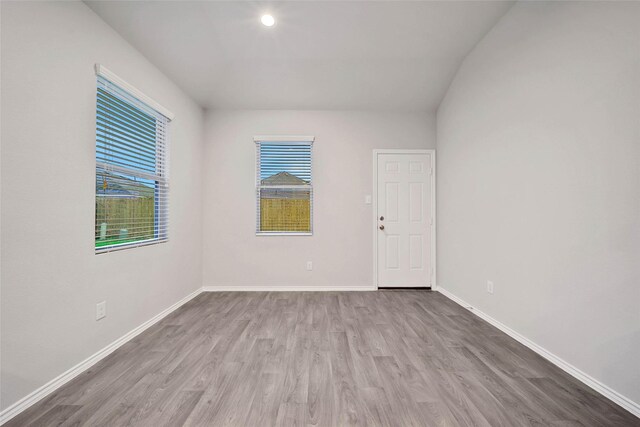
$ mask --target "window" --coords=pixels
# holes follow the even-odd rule
[[[168,241],[168,198],[169,184],[167,172],[167,144],[170,119],[144,101],[145,97],[102,67],[97,67],[99,71],[97,80],[96,141],[96,167],[95,234],[95,248],[97,253]]]
[[[276,234],[312,235],[313,209],[312,164],[312,149],[313,137],[256,137],[257,161],[256,185],[257,195],[257,234],[263,235]]]

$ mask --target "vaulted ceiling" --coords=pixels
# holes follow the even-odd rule
[[[315,109],[436,110],[460,63],[477,42],[489,31],[513,3],[502,1],[302,1],[280,2],[214,1],[85,1],[95,12],[199,103],[205,108],[282,109]],[[266,13],[273,14],[277,25],[269,28],[261,24],[260,17]]]

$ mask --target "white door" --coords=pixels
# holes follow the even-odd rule
[[[377,164],[377,278],[379,287],[430,287],[432,283],[432,226],[433,222],[432,189],[432,153],[419,153],[395,154],[377,153]]]

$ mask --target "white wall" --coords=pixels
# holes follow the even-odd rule
[[[181,299],[201,286],[201,172],[203,117],[202,110],[81,2],[19,3],[2,2],[2,205],[1,407],[5,408]],[[171,175],[170,242],[163,244],[100,255],[94,255],[95,129],[96,80],[93,65],[100,62],[175,113],[171,137]],[[95,322],[95,303],[107,300],[107,318]]]
[[[372,150],[376,148],[433,148],[435,144],[435,116],[427,113],[385,113],[342,111],[210,111],[206,118],[206,138],[203,195],[204,211],[204,286],[296,285],[372,286],[372,206],[364,203],[364,196],[372,193]],[[255,155],[253,135],[315,135],[313,167],[314,195],[314,236],[256,236]],[[305,271],[308,259],[314,262],[313,271]]]
[[[438,111],[438,284],[635,402],[640,401],[640,196],[640,3],[518,2],[465,60]],[[486,280],[495,281],[495,295],[486,293]]]

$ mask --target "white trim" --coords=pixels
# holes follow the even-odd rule
[[[200,288],[179,301],[116,340],[88,358],[73,367],[29,394],[10,406],[0,413],[0,426],[30,407],[82,373],[135,337],[149,328],[183,305],[204,291]]]
[[[374,154],[427,154],[431,153],[435,154],[435,149],[374,149]]]
[[[438,288],[436,279],[437,277],[437,235],[436,218],[437,214],[436,175],[436,152],[434,148],[432,153],[431,174],[431,197],[432,209],[431,230],[432,234],[431,245],[432,262],[431,269],[431,289],[435,292]]]
[[[101,64],[95,63],[95,69],[96,75],[101,76],[115,84],[129,93],[170,120],[173,120],[176,116],[170,111],[157,102],[121,78]]]
[[[436,149],[373,149],[373,191],[372,195],[373,235],[373,286],[378,290],[378,254],[377,223],[378,219],[377,212],[377,196],[378,190],[377,186],[378,180],[377,159],[379,154],[431,154],[431,202],[432,210],[431,233],[431,275],[430,279],[431,283],[431,290],[437,290],[436,273],[436,201]]]
[[[640,418],[640,404],[635,402],[619,393],[586,373],[537,344],[525,337],[519,333],[483,312],[475,308],[463,300],[441,287],[437,289],[440,293],[487,322],[538,354],[555,365],[597,392],[625,409],[635,416]]]
[[[308,136],[283,135],[258,135],[253,137],[254,143],[263,142],[278,142],[305,143],[303,144],[313,143],[316,137],[307,135]]]
[[[369,285],[290,285],[281,285],[277,286],[271,285],[212,285],[208,286],[204,286],[203,291],[206,292],[267,292],[303,292],[307,291],[311,292],[324,291],[374,291],[377,289]]]

